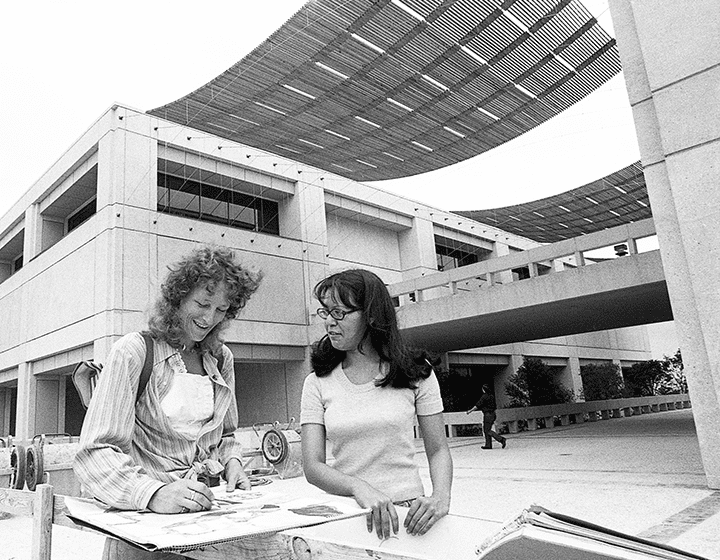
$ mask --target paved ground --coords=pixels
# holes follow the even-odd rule
[[[690,409],[576,425],[509,436],[507,449],[481,450],[481,440],[464,438],[451,442],[455,471],[452,508],[454,514],[476,517],[502,524],[533,503],[549,509],[621,531],[666,543],[711,559],[720,560],[720,493],[707,489]],[[53,560],[100,559],[103,537],[55,526],[53,536]],[[0,560],[29,560],[30,540],[30,524],[23,518],[0,519]],[[427,469],[423,467],[423,475],[427,480]]]

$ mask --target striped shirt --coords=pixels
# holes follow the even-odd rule
[[[162,409],[161,402],[170,389],[180,359],[179,352],[163,341],[155,340],[152,374],[143,394],[136,405],[137,388],[145,356],[145,343],[140,333],[131,333],[121,338],[112,348],[93,394],[81,432],[80,447],[75,460],[74,469],[84,491],[109,505],[122,509],[145,510],[153,494],[165,484],[183,478],[194,478],[199,474],[221,474],[229,458],[242,458],[242,450],[233,433],[238,427],[233,358],[230,350],[223,345],[223,371],[218,373],[217,360],[209,352],[202,355],[203,366],[214,386],[214,410],[212,418],[201,428],[197,440],[188,440],[174,430]]]

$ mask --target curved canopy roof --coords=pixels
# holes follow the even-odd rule
[[[652,217],[644,175],[639,161],[605,177],[564,193],[522,204],[487,210],[457,211],[453,213],[544,243],[549,243]]]
[[[148,112],[153,115],[361,181],[395,179],[437,169],[478,155],[522,134],[573,105],[619,72],[620,64],[616,44],[578,0],[312,0],[249,55],[205,85],[178,100]]]

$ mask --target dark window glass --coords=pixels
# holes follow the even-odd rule
[[[530,278],[530,272],[529,267],[519,267],[521,268],[512,269],[514,280],[522,280]]]
[[[84,206],[77,212],[71,216],[68,220],[67,229],[68,233],[80,225],[96,213],[96,199],[93,199]]]
[[[435,246],[438,270],[442,271],[461,267],[479,262],[477,251],[471,252],[474,248],[466,244],[458,242],[452,243],[453,240],[444,240],[445,242],[441,243],[436,239],[436,244]]]
[[[201,213],[200,220],[211,221],[228,225],[228,220],[229,192],[218,187],[207,185],[202,185],[201,192],[202,196],[200,202]]]
[[[13,260],[12,267],[12,272],[14,273],[20,270],[23,266],[23,254],[21,254]]]
[[[256,197],[189,179],[184,179],[158,172],[158,211],[222,224],[244,229],[279,235],[278,206],[277,202]]]
[[[241,228],[255,230],[258,223],[256,204],[256,199],[243,193],[232,191],[230,193],[230,225]]]

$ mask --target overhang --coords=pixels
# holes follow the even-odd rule
[[[454,211],[460,215],[542,243],[551,243],[652,217],[651,209],[641,162],[636,162],[605,177],[561,194],[517,205],[485,210]]]
[[[299,161],[362,182],[410,176],[451,165],[487,151],[526,132],[578,102],[621,70],[615,42],[578,0],[312,0],[246,57],[205,85],[178,100],[148,112],[153,115],[221,137]]]

